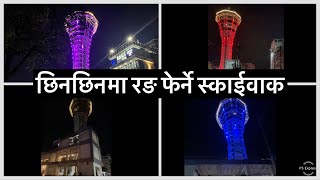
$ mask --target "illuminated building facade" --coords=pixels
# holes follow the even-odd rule
[[[270,69],[284,69],[284,40],[282,39],[274,39],[271,44],[270,55]]]
[[[93,36],[96,32],[98,27],[98,21],[94,15],[90,12],[86,11],[76,11],[70,15],[69,14],[66,18],[65,27],[70,39],[72,52],[73,65],[73,69],[89,69],[89,63],[90,51],[91,41]]]
[[[112,161],[111,156],[110,154],[106,156],[102,156],[103,169],[102,167],[103,173],[102,171],[104,177],[105,176],[111,176],[111,165]]]
[[[248,63],[240,62],[240,60],[238,59],[230,59],[232,60],[228,60],[226,61],[224,69],[255,69],[255,65],[252,63]]]
[[[270,159],[257,160],[235,161],[225,160],[203,159],[184,159],[184,175],[187,176],[272,176],[276,174],[275,170]]]
[[[241,100],[237,98],[229,98],[221,101],[217,110],[216,115],[216,119],[220,127],[224,132],[227,141],[228,151],[228,160],[243,160],[247,159],[247,155],[245,145],[243,134],[244,134],[244,128],[249,118],[248,111],[246,104]]]
[[[238,59],[229,59],[231,60],[226,60],[225,63],[225,65],[223,69],[240,69],[240,60]]]
[[[109,54],[108,58],[111,62],[111,69],[157,69],[158,67],[158,39],[154,39],[146,43],[141,43],[138,41],[133,40],[125,43],[116,49],[115,48],[114,52]]]
[[[225,66],[224,70],[225,69],[255,69],[255,65],[252,63],[248,63],[242,62],[241,63],[239,59],[234,59],[226,61]],[[208,61],[208,69],[219,69],[219,67],[218,66],[214,66],[213,63],[212,63]]]
[[[103,165],[101,155],[98,135],[92,128],[88,128],[87,125],[88,116],[92,113],[92,103],[89,99],[81,98],[74,98],[71,102],[69,107],[70,113],[73,118],[74,126],[74,132],[72,136],[66,137],[61,140],[60,139],[53,142],[53,145],[50,151],[41,154],[41,174],[44,176],[75,176],[79,175],[86,176],[103,176],[102,169]]]
[[[228,10],[222,10],[216,13],[215,21],[218,22],[221,39],[222,44],[221,45],[221,55],[219,69],[224,69],[225,67],[225,61],[227,61],[233,59],[232,57],[232,53],[233,43],[237,29],[241,22],[241,16],[234,11]]]

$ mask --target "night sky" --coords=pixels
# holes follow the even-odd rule
[[[57,11],[59,22],[61,22],[61,26],[64,27],[65,17],[73,12],[77,10],[91,11],[99,21],[99,25],[97,31],[93,36],[90,55],[90,68],[101,69],[99,68],[108,69],[111,65],[110,61],[106,58],[98,64],[97,63],[107,55],[110,49],[115,47],[125,40],[126,40],[129,35],[133,35],[151,20],[158,17],[158,5],[141,5],[137,4],[129,5],[106,5],[100,4],[98,5],[49,5],[49,8],[54,9]],[[158,38],[158,18],[138,34],[135,36],[139,41],[143,43],[147,42],[152,39]],[[32,72],[30,72],[24,67],[19,69],[17,73],[9,79],[13,81],[32,81]],[[70,61],[66,62],[66,64],[61,64],[51,65],[51,67],[44,66],[39,68],[46,69],[71,69],[72,65],[71,48],[70,51]],[[68,35],[65,31],[65,36],[68,37]]]
[[[41,124],[41,152],[45,152],[49,150],[54,140],[61,139],[73,134],[73,120],[69,112],[69,106],[72,98],[59,98],[42,98],[39,102],[39,112]],[[110,99],[107,100],[103,98],[89,98],[92,102],[93,109],[91,114],[88,119],[88,125],[94,129],[98,135],[100,144],[101,152],[103,156],[111,153],[112,137],[112,116],[111,103]]]
[[[185,99],[184,108],[184,124],[185,122],[184,131],[184,153],[186,159],[202,159],[225,160],[227,159],[227,145],[223,131],[219,126],[216,120],[215,115],[217,109],[221,98],[209,99],[190,99]],[[257,99],[245,98],[242,100],[247,104],[249,115],[249,119],[245,127],[244,137],[245,141],[248,158],[248,160],[259,160],[263,158],[270,158],[265,141],[263,137],[259,123],[260,122],[270,145],[271,151],[274,157],[276,151],[275,142],[276,133],[275,128],[275,123],[277,120],[276,104],[277,100],[274,98],[261,98]]]
[[[215,44],[208,46],[208,61],[212,62],[217,66],[220,60],[221,43],[221,39],[217,22],[215,22],[215,15],[219,10],[230,8],[230,10],[236,11],[241,17],[242,21],[237,30],[234,42],[233,56],[236,56],[236,45],[240,42],[240,60],[243,62],[249,62],[254,63],[257,69],[270,69],[270,55],[269,50],[273,39],[277,39],[284,38],[284,9],[283,5],[208,5],[208,40]]]

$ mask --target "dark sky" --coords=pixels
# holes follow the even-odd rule
[[[227,159],[227,144],[223,132],[216,121],[215,114],[219,104],[222,99],[218,98],[212,99],[190,99],[185,99],[184,116],[185,117],[184,136],[185,158],[194,158],[203,159],[208,158],[216,160],[222,160]],[[258,122],[260,122],[264,130],[269,143],[272,154],[275,155],[276,147],[275,136],[275,122],[277,121],[276,104],[277,100],[272,98],[261,98],[257,99],[245,98],[242,100],[247,104],[249,115],[249,119],[245,127],[244,137],[247,151],[248,159],[251,160],[257,160],[270,157]]]
[[[158,16],[158,5],[91,5],[93,6],[88,6],[91,12],[93,12],[99,21],[99,26],[97,31],[93,38],[92,43],[91,57],[90,62],[91,62],[90,66],[92,67],[106,55],[108,54],[110,49],[117,46],[129,36],[137,32],[141,28],[148,22],[154,18]],[[158,38],[158,19],[151,24],[138,34],[136,37],[139,41],[144,43],[154,38]],[[107,58],[103,61],[107,61],[99,64],[98,67],[109,68],[110,62]],[[108,67],[103,67],[105,65]]]
[[[215,21],[215,13],[221,10],[229,8],[237,12],[241,17],[242,21],[237,30],[234,42],[234,47],[240,42],[240,57],[242,62],[251,62],[255,64],[257,69],[269,69],[270,65],[270,55],[269,50],[273,39],[284,38],[284,10],[283,5],[208,5],[208,39],[215,45],[211,46],[208,46],[208,60],[213,61],[215,65],[218,65],[220,60],[221,37],[220,37],[218,25]],[[232,55],[234,56],[236,55],[235,47]]]
[[[39,105],[40,110],[38,111],[40,116],[41,125],[41,151],[48,151],[50,148],[54,140],[63,138],[72,134],[73,132],[73,120],[69,112],[69,106],[72,98],[56,98],[41,98]],[[89,117],[88,121],[88,125],[94,129],[98,135],[100,143],[101,150],[101,154],[104,155],[111,153],[112,137],[112,130],[111,126],[112,116],[111,112],[112,112],[110,99],[107,100],[103,98],[91,98],[93,108],[92,113]]]
[[[110,49],[118,45],[125,40],[126,40],[129,35],[133,35],[151,20],[158,16],[158,5],[141,5],[137,4],[129,5],[106,5],[100,4],[98,5],[49,5],[49,8],[56,10],[61,23],[60,25],[64,28],[65,17],[73,12],[77,10],[91,11],[99,21],[99,25],[97,31],[93,36],[90,55],[90,68],[102,68],[106,69],[110,67],[110,62],[107,58],[103,61],[96,65],[100,60],[108,54]],[[156,20],[135,36],[140,42],[144,43],[154,38],[158,38],[158,18]],[[32,72],[30,72],[24,67],[19,69],[19,71],[10,78],[10,81],[32,81]],[[64,64],[57,64],[52,67],[43,66],[38,68],[49,69],[72,69],[72,62],[71,51],[69,61]],[[66,32],[64,36],[69,36]]]

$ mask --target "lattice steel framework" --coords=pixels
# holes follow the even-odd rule
[[[65,27],[70,39],[72,51],[73,67],[73,69],[89,69],[89,63],[90,49],[92,37],[95,33],[97,31],[98,25],[98,21],[95,16],[91,12],[85,11],[76,11],[70,15],[69,14],[66,18]]]
[[[248,111],[246,104],[241,100],[237,98],[229,98],[221,101],[217,110],[216,115],[216,119],[221,129],[223,129],[227,141],[228,151],[228,160],[243,160],[247,159],[247,155],[245,145],[243,134],[244,134],[244,128],[249,118]]]
[[[234,11],[226,10],[222,10],[216,13],[215,21],[218,23],[222,43],[221,46],[221,57],[220,62],[219,69],[224,69],[226,60],[231,60],[232,58],[232,51],[233,43],[237,28],[240,25],[241,21],[241,16]]]

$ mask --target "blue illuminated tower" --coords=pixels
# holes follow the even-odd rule
[[[216,119],[221,129],[223,129],[227,141],[228,151],[228,160],[243,160],[247,159],[247,155],[245,145],[243,134],[244,134],[244,128],[249,118],[248,111],[246,104],[241,100],[237,98],[229,98],[221,101],[217,110],[216,115]]]

